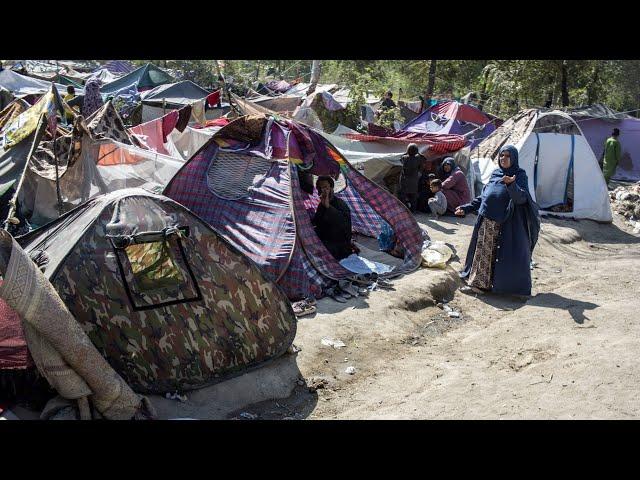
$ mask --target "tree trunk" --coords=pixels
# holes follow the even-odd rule
[[[485,70],[482,81],[479,101],[478,110],[483,111],[487,99],[486,88],[487,88],[488,72],[489,71]]]
[[[315,89],[319,81],[321,72],[321,60],[313,60],[312,63],[310,85],[307,92],[307,95],[311,94]]]
[[[314,84],[315,86],[319,82],[321,71],[321,61],[319,60],[313,60],[312,62],[311,75],[311,79],[310,83]]]
[[[597,60],[593,70],[592,80],[587,90],[587,103],[590,105],[597,102],[598,100],[597,88],[597,84],[599,80],[599,76],[601,67],[601,62]]]
[[[431,60],[430,63],[428,78],[428,83],[426,92],[426,96],[425,100],[429,101],[433,95],[434,90],[435,86],[437,66],[437,60]]]
[[[568,73],[567,60],[563,60],[561,66],[561,98],[563,107],[569,107],[568,79]]]

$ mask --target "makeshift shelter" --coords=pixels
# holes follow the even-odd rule
[[[401,128],[402,131],[420,133],[455,134],[468,136],[471,150],[496,129],[491,119],[475,107],[454,101],[448,101],[439,103],[429,108]]]
[[[135,69],[134,65],[130,62],[126,60],[111,60],[100,67],[97,71],[101,69],[105,69],[113,74],[121,75],[130,73]]]
[[[2,222],[8,219],[8,202],[14,199],[16,206],[14,218],[20,221],[14,227],[20,232],[29,229],[29,225],[42,225],[59,217],[61,213],[69,210],[95,196],[118,188],[139,186],[160,189],[167,183],[182,163],[182,159],[165,156],[137,148],[138,143],[127,131],[110,101],[84,122],[77,122],[72,132],[66,135],[59,135],[55,141],[45,138],[47,123],[43,115],[39,116],[32,132],[10,149],[0,152],[0,194],[5,193]]]
[[[20,98],[30,95],[42,95],[48,92],[51,86],[52,82],[38,79],[22,75],[9,69],[5,69],[0,72],[0,86],[11,92],[15,96]],[[58,91],[65,91],[67,86],[57,83],[55,85]],[[83,87],[77,87],[75,93],[79,95],[84,93]]]
[[[191,107],[187,106],[177,111],[173,111],[161,117],[130,128],[129,132],[138,140],[143,148],[179,159],[188,159],[208,141],[221,127],[212,127],[196,129],[188,126],[187,122],[191,114]]]
[[[571,109],[567,112],[579,125],[598,160],[603,158],[605,140],[611,136],[613,128],[617,128],[621,131],[619,139],[622,149],[622,153],[620,161],[612,178],[614,180],[640,182],[640,120],[627,114],[616,112],[603,105],[596,104],[589,106]]]
[[[161,117],[169,111],[179,109],[187,105],[192,105],[195,122],[202,123],[206,122],[206,99],[212,94],[209,91],[188,80],[184,81],[162,85],[141,94],[141,98],[143,107],[142,114],[142,120],[145,122]],[[219,93],[217,97],[216,104],[219,99]]]
[[[487,183],[492,171],[497,167],[499,149],[506,144],[514,144],[519,151],[519,165],[527,172],[530,191],[534,200],[539,204],[542,213],[553,213],[554,215],[607,222],[612,221],[612,216],[606,183],[595,156],[580,128],[570,116],[559,110],[547,111],[531,109],[523,111],[506,121],[479,145],[472,155],[472,161],[478,165],[478,171],[483,183]]]
[[[40,265],[45,277],[54,287],[63,303],[99,352],[132,389],[140,393],[163,393],[189,390],[217,382],[259,366],[285,353],[292,343],[296,329],[295,315],[284,293],[250,260],[212,228],[183,206],[165,197],[137,189],[127,189],[96,197],[44,227],[18,239],[26,253],[48,259]]]
[[[164,190],[164,194],[184,205],[205,220],[261,267],[269,277],[282,287],[291,300],[314,295],[320,298],[328,281],[349,278],[354,274],[342,266],[329,252],[315,233],[311,220],[319,201],[314,189],[308,187],[309,175],[331,175],[344,181],[345,188],[335,193],[350,207],[353,230],[364,236],[376,238],[387,223],[396,234],[398,248],[404,251],[403,263],[393,273],[407,273],[419,267],[423,233],[411,213],[392,195],[369,180],[353,168],[327,140],[309,128],[294,122],[261,115],[239,117],[218,131],[183,167]]]
[[[174,82],[174,79],[167,73],[151,63],[147,63],[124,76],[116,80],[101,87],[101,93],[104,97],[113,94],[119,91],[134,86],[138,91],[142,91],[154,88],[160,85]]]

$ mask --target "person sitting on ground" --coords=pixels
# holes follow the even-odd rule
[[[73,109],[70,105],[69,108],[65,107],[65,116],[67,124],[69,125],[73,124],[74,117],[78,112]],[[75,89],[71,84],[67,88],[67,94],[63,98],[65,102],[69,106],[69,102],[75,98]]]
[[[452,157],[447,157],[443,162],[439,177],[442,181],[442,190],[447,202],[447,212],[454,213],[459,206],[471,202],[471,197],[468,185],[464,174],[456,164]]]
[[[441,191],[442,187],[442,183],[440,179],[435,179],[430,182],[430,188],[434,196],[428,200],[428,206],[430,210],[434,215],[438,216],[442,215],[446,212],[447,208],[447,200],[445,196]]]
[[[614,174],[621,157],[621,146],[618,139],[620,132],[618,128],[614,128],[611,136],[606,140],[604,149],[603,168],[603,172],[605,180],[608,185],[611,178]]]
[[[316,182],[316,186],[320,199],[320,203],[312,220],[317,235],[335,259],[339,260],[344,259],[353,253],[352,242],[352,226],[350,209],[344,201],[336,197],[334,193],[334,180],[328,176],[319,176]]]
[[[425,164],[426,160],[424,156],[418,153],[418,146],[412,143],[408,145],[406,154],[401,157],[402,167],[399,186],[399,199],[414,213],[417,208],[417,204],[419,188],[419,182],[420,176]]]

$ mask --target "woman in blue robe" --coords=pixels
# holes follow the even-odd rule
[[[508,145],[501,148],[499,155],[499,167],[493,172],[489,182],[484,188],[482,194],[469,203],[459,207],[454,213],[459,216],[477,212],[478,216],[467,254],[465,265],[459,276],[467,281],[467,287],[463,287],[463,291],[471,290],[478,293],[489,291],[496,293],[529,296],[531,292],[531,275],[530,271],[531,255],[537,241],[540,225],[538,209],[529,192],[526,172],[518,166],[518,152],[514,145]]]

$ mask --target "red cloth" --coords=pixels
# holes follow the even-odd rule
[[[456,169],[446,180],[442,181],[442,191],[447,200],[447,210],[450,212],[454,212],[458,206],[469,203],[471,200],[471,196],[464,173],[460,169]]]
[[[231,122],[228,119],[220,117],[220,118],[209,120],[204,124],[206,125],[195,125],[192,127],[198,129],[216,126],[220,126],[221,127],[226,125]]]
[[[0,370],[9,369],[24,369],[32,366],[33,363],[29,353],[22,326],[20,316],[6,304],[4,300],[0,298]]]
[[[220,101],[221,95],[221,91],[217,90],[206,97],[206,103],[210,106],[208,107],[213,107],[217,105]]]
[[[399,142],[407,144],[412,143],[429,145],[429,152],[434,153],[447,153],[454,152],[464,147],[467,141],[462,135],[445,134],[417,133],[399,131],[390,136],[380,136],[355,133],[347,133],[340,136],[353,140],[368,142],[383,141],[390,141]]]
[[[163,143],[167,143],[167,136],[173,131],[177,124],[180,116],[178,112],[175,110],[170,112],[162,117],[162,137]]]

